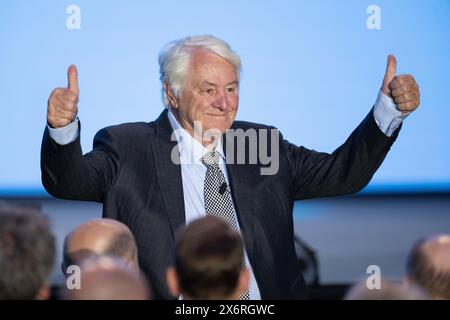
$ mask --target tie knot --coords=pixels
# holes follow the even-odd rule
[[[219,160],[219,153],[215,151],[211,151],[207,153],[201,158],[201,162],[207,167],[216,166],[218,166]]]

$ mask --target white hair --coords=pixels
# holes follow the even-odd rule
[[[170,42],[162,49],[159,55],[160,77],[162,84],[162,99],[165,106],[168,110],[171,106],[164,87],[165,82],[176,97],[179,97],[188,70],[190,57],[193,49],[200,48],[208,50],[214,53],[228,61],[235,67],[238,80],[240,75],[241,67],[240,57],[233,51],[228,43],[220,39],[210,35],[203,35],[201,36],[191,36]]]

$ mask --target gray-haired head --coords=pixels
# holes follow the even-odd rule
[[[33,209],[18,207],[2,207],[0,204],[0,299],[47,299],[50,293],[49,284],[49,280],[53,266],[55,255],[55,239],[50,227],[50,222],[47,216]]]
[[[165,83],[177,98],[182,89],[189,67],[189,63],[192,52],[198,49],[208,50],[230,62],[235,67],[238,80],[241,69],[241,61],[239,56],[233,51],[228,43],[220,39],[210,35],[203,35],[199,36],[191,36],[170,42],[162,49],[159,55],[160,77],[162,84],[162,99],[165,106],[168,110],[171,106],[164,87]]]

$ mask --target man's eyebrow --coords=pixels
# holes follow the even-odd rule
[[[238,81],[236,80],[233,81],[227,84],[227,86],[234,85],[238,85]]]
[[[200,83],[201,86],[206,84],[212,86],[217,87],[217,85],[211,82],[207,81],[204,81]]]
[[[204,80],[206,81],[201,82],[200,85],[201,86],[206,84],[212,86],[217,87],[217,84],[211,82]],[[234,85],[238,85],[238,81],[237,80],[233,80],[233,81],[227,84],[226,86]]]

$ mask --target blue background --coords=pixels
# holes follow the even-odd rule
[[[81,135],[84,153],[91,149],[93,136],[101,127],[124,122],[154,120],[162,110],[157,57],[160,49],[171,40],[194,34],[212,34],[226,40],[241,57],[243,64],[238,119],[276,125],[291,142],[317,150],[331,152],[342,143],[369,111],[375,101],[384,74],[387,54],[394,53],[398,61],[397,73],[409,73],[415,76],[421,88],[421,107],[406,120],[399,138],[367,189],[375,191],[411,191],[450,190],[450,145],[447,120],[450,116],[449,100],[450,50],[450,1],[442,0],[424,1],[245,1],[239,0],[183,1],[16,1],[0,1],[0,151],[0,195],[46,195],[40,181],[39,157],[42,134],[45,126],[47,98],[53,88],[67,86],[66,68],[72,63],[78,65],[80,92],[79,114],[83,129]],[[369,30],[366,25],[368,5],[377,4],[381,10],[381,30]],[[66,9],[72,3],[81,8],[81,30],[68,30]]]

